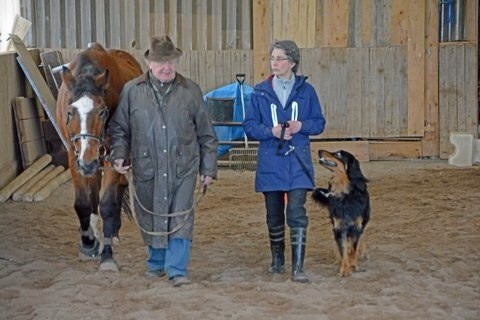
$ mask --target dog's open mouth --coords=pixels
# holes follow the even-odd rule
[[[321,157],[319,158],[319,162],[322,166],[323,165],[327,167],[336,167],[337,165],[337,163],[333,161],[327,159],[323,157]]]

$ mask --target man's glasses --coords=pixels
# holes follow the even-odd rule
[[[277,61],[282,61],[289,60],[289,58],[287,57],[272,57],[274,56],[270,57],[269,59],[271,62],[275,61],[279,62]]]

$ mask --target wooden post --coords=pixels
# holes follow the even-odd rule
[[[407,86],[408,100],[408,125],[407,132],[409,136],[423,136],[425,101],[425,27],[426,5],[425,1],[409,0],[408,32],[407,53],[407,70],[408,82]]]
[[[426,3],[426,41],[425,67],[426,71],[425,76],[425,104],[424,108],[425,112],[424,138],[422,140],[422,157],[438,157],[439,153],[439,88],[438,81],[439,77],[438,66],[439,62],[438,49],[438,29],[439,25],[438,0],[427,0]]]
[[[268,55],[268,48],[270,40],[270,35],[271,31],[270,28],[271,24],[270,19],[270,1],[256,0],[253,3],[253,56],[254,62],[253,60],[254,83],[258,83],[269,75]]]

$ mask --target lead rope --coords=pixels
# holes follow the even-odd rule
[[[189,209],[181,211],[165,214],[156,213],[147,209],[143,205],[139,200],[133,184],[133,180],[130,171],[125,175],[129,184],[129,203],[134,221],[141,231],[149,235],[156,236],[166,236],[174,233],[181,229],[185,224],[188,218],[192,211],[198,204],[203,198],[206,192],[207,188],[206,186],[202,186],[199,184],[198,190],[200,194],[199,196],[195,198],[192,205]],[[183,221],[170,231],[160,232],[155,232],[149,231],[145,229],[140,225],[138,221],[134,204],[135,199],[139,205],[146,213],[157,216],[164,217],[174,217],[184,215]]]

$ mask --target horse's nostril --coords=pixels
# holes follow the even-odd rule
[[[77,165],[80,170],[80,171],[84,176],[88,176],[92,175],[97,171],[98,167],[98,163],[99,163],[97,159],[94,160],[88,163],[83,162],[85,161],[79,160],[77,161]]]

